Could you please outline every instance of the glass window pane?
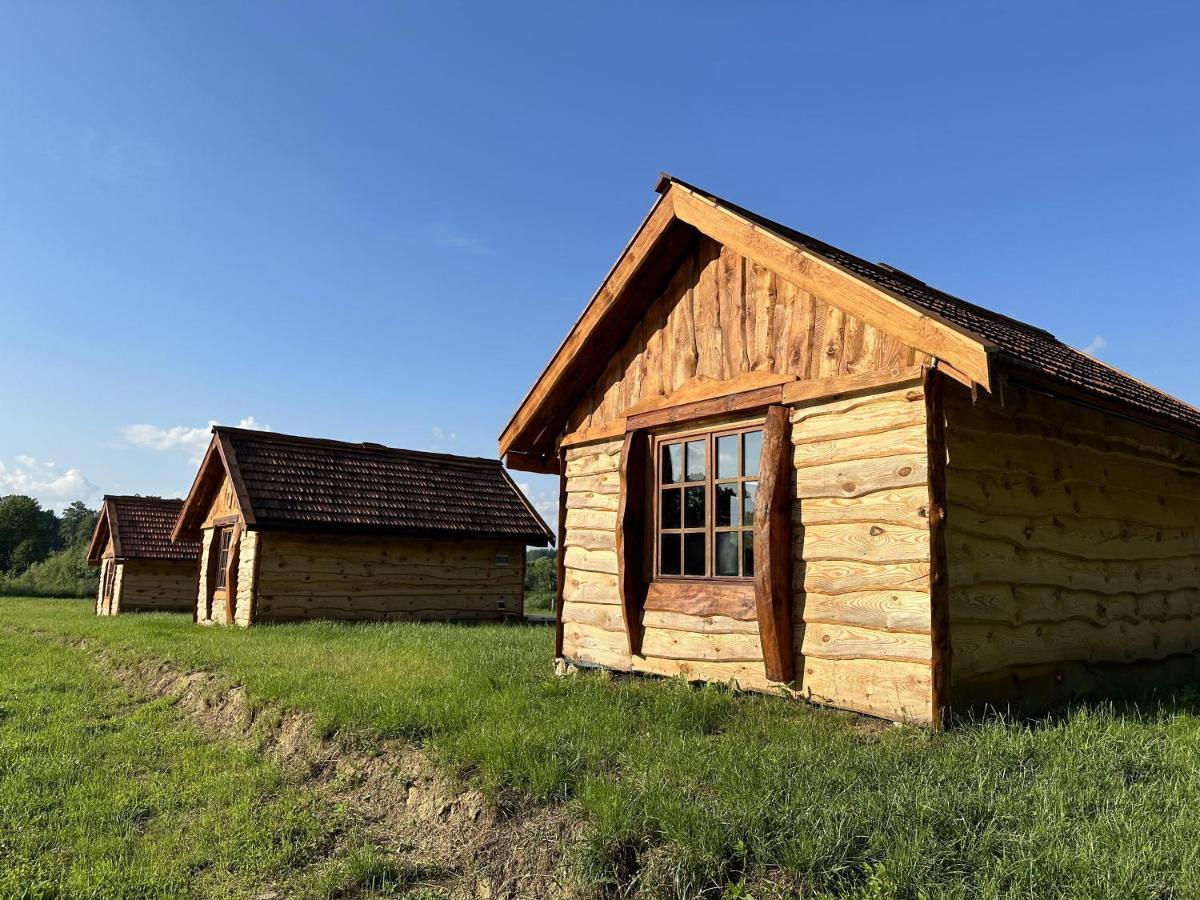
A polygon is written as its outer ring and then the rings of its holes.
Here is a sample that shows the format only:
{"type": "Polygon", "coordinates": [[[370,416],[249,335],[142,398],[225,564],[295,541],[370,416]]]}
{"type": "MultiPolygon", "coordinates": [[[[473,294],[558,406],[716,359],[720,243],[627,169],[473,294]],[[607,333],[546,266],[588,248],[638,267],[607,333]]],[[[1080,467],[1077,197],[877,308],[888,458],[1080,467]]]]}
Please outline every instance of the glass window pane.
{"type": "Polygon", "coordinates": [[[759,463],[762,445],[762,431],[757,431],[743,433],[743,475],[748,476],[757,476],[759,469],[759,463]]]}
{"type": "Polygon", "coordinates": [[[674,444],[662,447],[661,476],[661,483],[666,484],[682,482],[682,444],[674,444]]]}
{"type": "Polygon", "coordinates": [[[715,487],[716,492],[715,523],[717,527],[737,526],[738,510],[737,482],[733,483],[719,484],[715,487]]]}
{"type": "Polygon", "coordinates": [[[715,574],[721,576],[738,576],[739,532],[730,531],[715,533],[715,574]]]}
{"type": "Polygon", "coordinates": [[[660,549],[659,570],[662,575],[681,575],[681,539],[679,534],[663,534],[660,538],[660,549]]]}
{"type": "Polygon", "coordinates": [[[738,435],[727,435],[716,438],[716,479],[733,478],[738,477],[738,435]]]}
{"type": "Polygon", "coordinates": [[[702,576],[707,574],[705,555],[706,534],[702,533],[690,533],[684,535],[684,574],[702,576]]]}
{"type": "Polygon", "coordinates": [[[753,531],[748,530],[742,532],[743,544],[743,576],[751,578],[754,574],[754,562],[753,531]]]}
{"type": "Polygon", "coordinates": [[[743,498],[742,521],[742,526],[752,526],[754,522],[754,512],[757,484],[755,481],[748,481],[743,483],[743,498]]]}
{"type": "Polygon", "coordinates": [[[685,528],[700,528],[706,525],[705,509],[705,488],[701,486],[684,488],[685,522],[685,528]]]}
{"type": "Polygon", "coordinates": [[[681,489],[674,488],[661,491],[661,527],[665,529],[677,529],[681,527],[681,489]]]}
{"type": "Polygon", "coordinates": [[[705,477],[705,441],[689,441],[686,445],[686,481],[703,481],[705,477]]]}

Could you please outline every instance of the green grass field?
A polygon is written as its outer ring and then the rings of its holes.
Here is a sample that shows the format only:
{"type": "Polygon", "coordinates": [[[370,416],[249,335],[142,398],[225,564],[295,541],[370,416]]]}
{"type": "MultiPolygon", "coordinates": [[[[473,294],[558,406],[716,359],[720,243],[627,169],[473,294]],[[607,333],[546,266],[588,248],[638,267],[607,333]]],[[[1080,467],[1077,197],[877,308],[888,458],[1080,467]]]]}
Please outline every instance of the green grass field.
{"type": "MultiPolygon", "coordinates": [[[[22,796],[38,771],[6,762],[41,752],[22,743],[26,720],[50,708],[69,732],[120,709],[119,697],[84,673],[85,690],[60,688],[83,654],[51,639],[84,637],[119,655],[220,672],[238,680],[258,702],[311,712],[320,729],[366,743],[385,735],[422,743],[447,767],[496,794],[511,792],[573,805],[588,827],[571,866],[589,884],[657,896],[771,897],[784,894],[882,896],[1190,897],[1200,889],[1200,699],[1195,692],[1126,707],[1083,707],[1031,724],[964,722],[946,733],[885,725],[776,698],[652,679],[556,678],[551,672],[552,629],[542,627],[316,623],[238,630],[197,628],[185,616],[147,615],[98,620],[78,601],[2,600],[0,634],[25,674],[5,673],[0,797],[22,796]]],[[[214,861],[214,878],[269,878],[287,860],[322,852],[331,825],[282,793],[283,813],[245,810],[239,829],[263,828],[256,871],[234,872],[214,861]]],[[[56,801],[72,816],[84,798],[49,776],[38,788],[42,806],[3,822],[1,842],[23,827],[17,851],[0,842],[0,879],[58,871],[56,827],[45,812],[56,801]]],[[[173,837],[151,828],[138,836],[136,853],[121,845],[89,846],[77,872],[137,865],[139,884],[178,884],[173,837]]],[[[151,774],[191,797],[207,776],[203,745],[186,735],[156,752],[151,774]]],[[[106,737],[102,756],[136,797],[139,744],[106,737]]],[[[166,805],[151,821],[185,820],[203,832],[204,815],[166,805]]],[[[272,776],[249,761],[241,774],[252,786],[272,776]]],[[[71,834],[65,844],[80,848],[84,837],[71,834]]],[[[73,759],[92,758],[80,744],[73,759]]]]}

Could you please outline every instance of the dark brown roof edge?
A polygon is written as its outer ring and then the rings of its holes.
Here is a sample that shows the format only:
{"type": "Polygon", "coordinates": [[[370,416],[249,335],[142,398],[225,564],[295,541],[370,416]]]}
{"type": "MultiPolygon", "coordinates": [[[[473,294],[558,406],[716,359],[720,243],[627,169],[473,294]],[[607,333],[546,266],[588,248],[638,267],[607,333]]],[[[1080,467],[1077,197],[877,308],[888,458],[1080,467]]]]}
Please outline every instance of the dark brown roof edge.
{"type": "Polygon", "coordinates": [[[395,455],[424,457],[433,460],[441,460],[481,467],[486,466],[498,466],[503,468],[502,463],[499,459],[484,457],[476,457],[388,446],[374,442],[354,442],[323,438],[316,438],[271,431],[238,428],[232,426],[214,425],[211,430],[215,434],[226,434],[239,437],[274,440],[280,442],[297,442],[312,446],[326,446],[336,448],[395,455]]]}
{"type": "Polygon", "coordinates": [[[308,522],[289,519],[268,519],[260,519],[258,524],[247,530],[313,533],[379,535],[438,538],[453,538],[473,540],[498,540],[519,541],[536,546],[552,546],[554,542],[551,535],[541,532],[507,532],[488,530],[418,527],[348,523],[308,522]]]}

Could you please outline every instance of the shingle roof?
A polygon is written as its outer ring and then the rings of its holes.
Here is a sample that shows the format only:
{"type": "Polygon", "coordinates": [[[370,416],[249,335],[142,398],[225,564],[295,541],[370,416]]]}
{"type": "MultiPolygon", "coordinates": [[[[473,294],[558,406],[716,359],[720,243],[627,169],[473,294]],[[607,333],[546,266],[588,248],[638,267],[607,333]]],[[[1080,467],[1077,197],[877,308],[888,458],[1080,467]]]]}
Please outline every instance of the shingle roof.
{"type": "Polygon", "coordinates": [[[1074,386],[1193,427],[1200,427],[1200,410],[1107,365],[1065,344],[1046,331],[984,308],[933,288],[908,274],[883,264],[873,264],[819,240],[766,218],[685,182],[664,176],[823,258],[846,271],[993,343],[1008,360],[1074,386]]]}
{"type": "Polygon", "coordinates": [[[258,527],[283,526],[359,531],[382,530],[468,537],[507,537],[545,546],[553,534],[511,480],[498,460],[484,459],[311,438],[217,426],[213,433],[225,445],[228,465],[236,467],[235,484],[240,479],[251,514],[246,517],[258,527]]]}
{"type": "Polygon", "coordinates": [[[128,559],[148,559],[187,562],[199,560],[200,546],[198,541],[186,540],[172,541],[171,534],[183,505],[184,500],[136,496],[105,496],[101,519],[97,524],[97,529],[105,528],[112,534],[117,557],[128,559]]]}

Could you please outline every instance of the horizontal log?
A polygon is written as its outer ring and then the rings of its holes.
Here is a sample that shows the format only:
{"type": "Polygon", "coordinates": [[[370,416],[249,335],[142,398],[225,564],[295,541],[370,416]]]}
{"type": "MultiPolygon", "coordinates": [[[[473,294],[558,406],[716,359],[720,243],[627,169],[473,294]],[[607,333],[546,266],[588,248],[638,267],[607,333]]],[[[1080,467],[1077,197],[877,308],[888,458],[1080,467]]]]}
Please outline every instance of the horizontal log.
{"type": "Polygon", "coordinates": [[[860,497],[874,492],[924,484],[927,478],[927,466],[924,456],[907,456],[823,465],[797,469],[795,479],[796,498],[802,499],[816,497],[860,497]]]}
{"type": "Polygon", "coordinates": [[[929,664],[888,660],[832,660],[813,657],[803,659],[796,694],[816,703],[835,706],[885,718],[927,723],[932,717],[931,669],[929,664]]]}
{"type": "Polygon", "coordinates": [[[644,627],[704,634],[736,634],[757,636],[759,632],[757,622],[753,621],[746,621],[718,615],[695,616],[661,610],[648,610],[643,611],[642,620],[644,627]]]}
{"type": "Polygon", "coordinates": [[[589,550],[579,547],[567,546],[565,554],[565,563],[567,568],[576,570],[617,575],[618,569],[616,552],[607,550],[589,550]]]}
{"type": "Polygon", "coordinates": [[[928,663],[932,660],[931,639],[929,633],[885,631],[851,625],[805,622],[797,632],[797,642],[804,658],[819,657],[826,659],[866,659],[899,660],[928,663]]]}
{"type": "Polygon", "coordinates": [[[874,590],[929,590],[929,561],[881,564],[859,561],[839,561],[815,561],[797,565],[794,580],[794,587],[800,590],[823,594],[838,595],[874,590]]]}
{"type": "Polygon", "coordinates": [[[567,476],[567,490],[568,494],[582,493],[619,494],[620,479],[618,472],[611,472],[601,474],[589,475],[567,476]]]}
{"type": "Polygon", "coordinates": [[[564,578],[564,597],[566,601],[574,601],[619,604],[619,589],[615,573],[598,573],[579,570],[567,569],[564,578]]]}
{"type": "Polygon", "coordinates": [[[1013,516],[981,513],[962,505],[955,507],[954,531],[966,535],[1001,540],[1027,548],[1037,548],[1085,559],[1147,559],[1192,556],[1200,557],[1200,529],[1195,526],[1153,526],[1118,518],[1046,515],[1013,516]]]}
{"type": "Polygon", "coordinates": [[[634,671],[668,677],[682,677],[688,681],[721,684],[733,684],[737,689],[764,692],[777,692],[780,686],[767,681],[761,661],[745,663],[666,659],[654,657],[636,657],[633,662],[634,671]]]}
{"type": "Polygon", "coordinates": [[[897,525],[865,524],[828,524],[807,526],[797,533],[795,540],[797,558],[809,563],[820,560],[853,560],[875,562],[903,562],[929,559],[930,543],[928,527],[912,527],[897,525]]]}
{"type": "Polygon", "coordinates": [[[929,633],[931,619],[929,591],[894,591],[863,591],[838,595],[829,595],[817,593],[798,593],[794,616],[798,630],[803,623],[847,624],[878,629],[929,633]]]}
{"type": "Polygon", "coordinates": [[[793,462],[798,467],[802,467],[885,457],[922,455],[927,453],[927,436],[925,424],[921,422],[870,434],[851,434],[844,436],[818,438],[795,443],[793,447],[793,462]]]}
{"type": "Polygon", "coordinates": [[[624,633],[624,622],[620,606],[615,604],[598,604],[575,601],[565,602],[562,617],[563,623],[572,623],[594,627],[602,630],[619,632],[624,633]]]}
{"type": "Polygon", "coordinates": [[[616,536],[613,530],[604,530],[573,528],[568,526],[566,533],[566,544],[567,548],[576,547],[591,551],[609,551],[616,552],[616,536]]]}
{"type": "Polygon", "coordinates": [[[577,491],[567,493],[566,507],[568,510],[577,509],[585,509],[616,513],[619,501],[619,494],[611,492],[602,493],[591,491],[577,491]]]}
{"type": "Polygon", "coordinates": [[[1004,581],[951,586],[951,622],[990,623],[1013,626],[1054,623],[1077,620],[1100,626],[1120,621],[1135,623],[1145,620],[1162,621],[1200,619],[1200,591],[1190,588],[1168,591],[1126,592],[1107,593],[1071,589],[1050,585],[1015,585],[1004,581]]]}
{"type": "Polygon", "coordinates": [[[567,458],[567,474],[569,478],[590,475],[602,475],[619,471],[620,459],[620,447],[618,444],[615,452],[603,452],[585,455],[578,455],[567,458]]]}
{"type": "Polygon", "coordinates": [[[587,529],[615,532],[616,520],[615,512],[578,508],[580,509],[568,509],[566,517],[566,528],[587,529]]]}
{"type": "Polygon", "coordinates": [[[862,523],[904,525],[912,527],[927,526],[929,495],[927,485],[878,491],[855,498],[841,497],[805,498],[793,502],[793,523],[805,526],[828,524],[862,523]]]}
{"type": "Polygon", "coordinates": [[[742,662],[761,661],[763,655],[758,634],[701,634],[670,630],[645,628],[643,636],[642,650],[645,657],[658,657],[667,659],[742,662]]]}
{"type": "Polygon", "coordinates": [[[783,403],[790,405],[824,404],[853,398],[865,394],[879,394],[920,383],[923,367],[918,365],[879,371],[875,371],[794,382],[784,386],[783,403]]]}

